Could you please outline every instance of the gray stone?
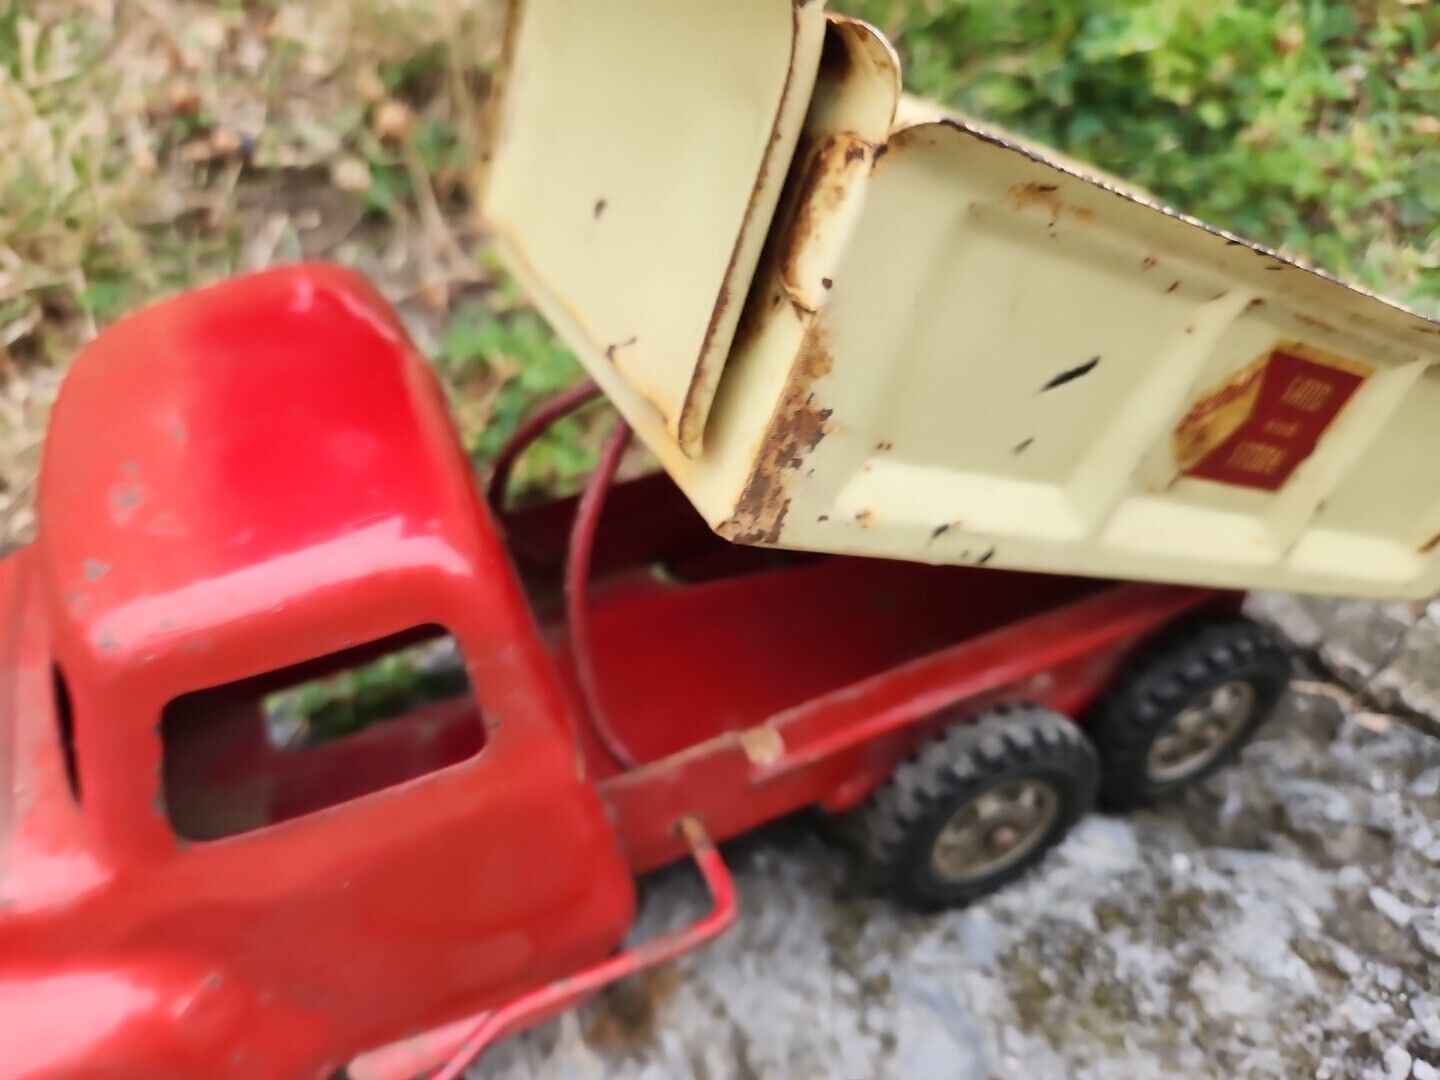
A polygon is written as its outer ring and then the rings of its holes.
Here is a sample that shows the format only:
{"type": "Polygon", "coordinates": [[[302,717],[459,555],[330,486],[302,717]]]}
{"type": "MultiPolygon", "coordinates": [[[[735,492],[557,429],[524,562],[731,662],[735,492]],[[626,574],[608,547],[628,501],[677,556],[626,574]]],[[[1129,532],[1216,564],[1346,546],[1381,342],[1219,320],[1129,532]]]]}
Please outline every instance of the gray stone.
{"type": "Polygon", "coordinates": [[[1416,620],[1407,632],[1393,661],[1373,677],[1372,691],[1375,699],[1385,705],[1440,721],[1440,625],[1432,613],[1436,605],[1431,605],[1431,610],[1416,620]]]}
{"type": "Polygon", "coordinates": [[[1350,685],[1364,685],[1388,666],[1401,653],[1407,635],[1417,620],[1418,614],[1410,604],[1376,604],[1359,601],[1337,601],[1334,606],[1319,651],[1322,662],[1343,681],[1350,685]]]}
{"type": "Polygon", "coordinates": [[[1246,600],[1246,613],[1272,626],[1299,648],[1310,650],[1318,649],[1326,633],[1332,601],[1282,593],[1251,593],[1246,600]]]}
{"type": "Polygon", "coordinates": [[[1247,598],[1246,613],[1270,625],[1299,648],[1314,654],[1324,667],[1345,686],[1364,695],[1377,706],[1425,719],[1440,725],[1440,600],[1429,603],[1377,603],[1260,593],[1247,598]]]}

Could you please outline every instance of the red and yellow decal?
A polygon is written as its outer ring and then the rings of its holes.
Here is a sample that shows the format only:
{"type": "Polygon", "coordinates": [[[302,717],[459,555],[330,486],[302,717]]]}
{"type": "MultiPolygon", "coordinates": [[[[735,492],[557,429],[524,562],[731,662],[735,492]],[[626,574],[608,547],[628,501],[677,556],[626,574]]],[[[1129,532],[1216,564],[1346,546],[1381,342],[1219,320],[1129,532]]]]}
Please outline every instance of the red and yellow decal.
{"type": "Polygon", "coordinates": [[[1268,491],[1277,491],[1317,446],[1320,438],[1373,370],[1366,365],[1292,341],[1277,346],[1198,399],[1174,431],[1174,450],[1182,476],[1268,491]]]}

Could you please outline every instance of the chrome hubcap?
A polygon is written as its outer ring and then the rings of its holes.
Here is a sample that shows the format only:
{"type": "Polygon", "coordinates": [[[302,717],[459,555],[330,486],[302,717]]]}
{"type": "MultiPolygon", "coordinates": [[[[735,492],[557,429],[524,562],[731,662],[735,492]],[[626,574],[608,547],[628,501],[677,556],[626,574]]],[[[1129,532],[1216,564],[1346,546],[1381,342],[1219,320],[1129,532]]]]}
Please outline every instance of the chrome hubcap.
{"type": "Polygon", "coordinates": [[[1051,785],[1038,779],[1022,778],[1003,782],[978,795],[957,809],[938,833],[932,851],[931,868],[936,875],[949,883],[960,884],[983,878],[1019,862],[1042,841],[1058,814],[1059,796],[1051,785]]]}
{"type": "Polygon", "coordinates": [[[1183,779],[1203,770],[1227,749],[1252,715],[1256,700],[1255,690],[1248,681],[1234,680],[1217,686],[1183,709],[1163,727],[1152,745],[1147,758],[1147,770],[1151,780],[1163,783],[1183,779]]]}

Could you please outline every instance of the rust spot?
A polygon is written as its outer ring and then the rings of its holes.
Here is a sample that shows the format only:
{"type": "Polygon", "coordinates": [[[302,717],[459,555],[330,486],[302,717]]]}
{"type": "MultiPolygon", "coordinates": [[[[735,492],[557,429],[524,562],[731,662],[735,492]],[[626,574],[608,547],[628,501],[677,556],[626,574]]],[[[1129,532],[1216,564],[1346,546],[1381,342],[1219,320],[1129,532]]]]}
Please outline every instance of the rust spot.
{"type": "Polygon", "coordinates": [[[1027,437],[1015,445],[1012,449],[1012,454],[1017,455],[1022,454],[1032,446],[1035,440],[1034,437],[1027,437]]]}
{"type": "Polygon", "coordinates": [[[597,220],[603,215],[608,205],[608,200],[601,198],[596,200],[593,209],[593,217],[597,220]]]}
{"type": "Polygon", "coordinates": [[[1089,374],[1097,367],[1101,360],[1102,356],[1096,355],[1086,362],[1061,372],[1050,379],[1041,389],[1041,393],[1047,392],[1077,380],[1089,374]]]}
{"type": "Polygon", "coordinates": [[[682,978],[674,965],[666,965],[614,984],[597,995],[592,1006],[593,1017],[585,1034],[587,1042],[601,1049],[615,1049],[648,1045],[655,1041],[659,1028],[659,1016],[665,1005],[678,993],[682,978]]]}
{"type": "Polygon", "coordinates": [[[1181,285],[1181,281],[1176,279],[1166,290],[1166,294],[1173,293],[1179,289],[1181,285]]]}
{"type": "Polygon", "coordinates": [[[1193,335],[1196,331],[1196,327],[1192,324],[1185,327],[1185,333],[1193,335]]]}
{"type": "Polygon", "coordinates": [[[854,517],[855,522],[863,528],[868,528],[873,521],[874,517],[874,511],[867,509],[857,512],[854,517]]]}
{"type": "Polygon", "coordinates": [[[822,287],[828,290],[832,289],[834,283],[832,278],[826,277],[822,277],[821,282],[822,287]]]}
{"type": "Polygon", "coordinates": [[[800,289],[801,276],[799,262],[828,213],[833,212],[843,200],[845,189],[839,181],[854,162],[863,161],[868,152],[868,145],[850,136],[830,136],[821,143],[806,163],[798,186],[794,214],[785,232],[784,250],[779,259],[779,275],[793,299],[800,289]]]}
{"type": "Polygon", "coordinates": [[[821,523],[827,522],[830,520],[829,515],[823,514],[818,516],[816,520],[821,523]]]}
{"type": "Polygon", "coordinates": [[[824,325],[817,321],[809,330],[789,378],[789,384],[770,421],[768,436],[732,515],[720,528],[720,534],[740,544],[775,544],[779,540],[790,503],[787,490],[792,475],[802,469],[806,459],[828,434],[832,409],[817,407],[811,387],[834,368],[824,325]]]}
{"type": "Polygon", "coordinates": [[[1057,193],[1058,185],[1032,182],[1010,186],[1008,195],[1015,210],[1025,210],[1031,208],[1041,208],[1050,211],[1053,224],[1062,214],[1064,206],[1057,193]]]}
{"type": "Polygon", "coordinates": [[[1147,271],[1154,268],[1158,265],[1158,259],[1152,256],[1146,256],[1141,263],[1142,269],[1147,271]]]}
{"type": "Polygon", "coordinates": [[[892,441],[885,440],[877,443],[875,446],[875,451],[884,452],[893,450],[894,446],[892,441]]]}

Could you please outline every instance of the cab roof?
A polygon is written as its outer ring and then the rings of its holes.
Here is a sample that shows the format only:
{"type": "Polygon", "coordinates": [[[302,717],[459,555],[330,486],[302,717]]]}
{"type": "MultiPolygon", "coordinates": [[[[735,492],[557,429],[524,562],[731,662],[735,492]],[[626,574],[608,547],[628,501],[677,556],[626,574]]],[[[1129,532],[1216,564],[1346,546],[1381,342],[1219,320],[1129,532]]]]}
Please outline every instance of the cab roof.
{"type": "Polygon", "coordinates": [[[468,462],[454,435],[439,387],[391,310],[363,279],[336,266],[298,265],[245,277],[161,303],[110,327],[75,360],[55,407],[41,469],[39,541],[58,660],[75,681],[124,679],[141,668],[190,690],[333,651],[364,639],[368,623],[420,624],[436,618],[424,584],[465,574],[478,556],[477,524],[483,519],[468,462]]]}

